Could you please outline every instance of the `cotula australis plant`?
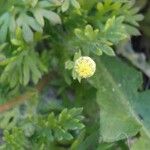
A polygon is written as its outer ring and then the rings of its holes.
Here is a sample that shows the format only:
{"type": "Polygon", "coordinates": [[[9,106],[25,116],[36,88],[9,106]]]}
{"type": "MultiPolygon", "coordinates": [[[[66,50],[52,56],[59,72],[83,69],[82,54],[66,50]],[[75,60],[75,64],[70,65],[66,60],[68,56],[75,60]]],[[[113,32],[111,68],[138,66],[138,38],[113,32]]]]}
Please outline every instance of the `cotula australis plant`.
{"type": "Polygon", "coordinates": [[[83,150],[92,149],[106,149],[127,146],[126,140],[140,132],[140,138],[133,144],[132,148],[135,149],[139,143],[142,147],[143,141],[147,142],[149,137],[150,129],[148,123],[150,119],[145,113],[145,109],[148,102],[149,91],[142,93],[138,93],[137,90],[142,81],[141,74],[137,71],[116,57],[116,53],[117,45],[126,40],[130,40],[131,35],[139,35],[138,26],[143,17],[139,12],[139,9],[134,6],[135,3],[131,0],[34,0],[1,0],[0,3],[1,8],[0,13],[0,92],[1,99],[0,100],[1,105],[0,109],[13,103],[7,101],[17,95],[21,95],[26,91],[32,93],[19,98],[31,101],[23,101],[20,106],[16,105],[12,108],[0,114],[0,128],[2,129],[3,135],[0,149],[15,150],[40,149],[38,150],[59,149],[83,150]],[[45,93],[40,93],[35,86],[40,80],[43,81],[44,75],[50,73],[49,81],[47,80],[49,87],[50,96],[46,99],[45,93]],[[138,117],[138,114],[144,116],[144,121],[138,117]]]}

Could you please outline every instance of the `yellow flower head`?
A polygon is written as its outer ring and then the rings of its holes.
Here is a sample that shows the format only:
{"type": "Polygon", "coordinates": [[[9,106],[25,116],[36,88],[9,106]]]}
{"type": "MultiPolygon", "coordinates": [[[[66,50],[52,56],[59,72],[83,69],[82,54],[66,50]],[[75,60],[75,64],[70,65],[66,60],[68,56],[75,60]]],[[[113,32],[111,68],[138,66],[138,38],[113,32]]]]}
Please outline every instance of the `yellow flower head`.
{"type": "Polygon", "coordinates": [[[75,62],[75,67],[74,65],[75,70],[76,74],[77,73],[79,77],[83,78],[87,78],[92,76],[95,72],[96,68],[96,64],[91,58],[87,56],[85,56],[78,58],[75,62]]]}

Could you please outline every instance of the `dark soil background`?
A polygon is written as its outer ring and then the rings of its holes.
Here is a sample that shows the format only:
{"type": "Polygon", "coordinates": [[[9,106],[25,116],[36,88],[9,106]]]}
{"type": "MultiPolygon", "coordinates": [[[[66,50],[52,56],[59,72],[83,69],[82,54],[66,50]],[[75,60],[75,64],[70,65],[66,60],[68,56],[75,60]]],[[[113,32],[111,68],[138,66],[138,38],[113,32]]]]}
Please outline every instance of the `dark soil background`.
{"type": "MultiPolygon", "coordinates": [[[[150,64],[150,1],[148,0],[147,0],[144,5],[140,12],[144,15],[144,19],[140,24],[140,30],[141,34],[140,36],[132,37],[132,45],[135,52],[140,53],[144,53],[145,56],[148,63],[150,64]]],[[[150,78],[148,77],[144,74],[143,75],[144,82],[143,85],[143,89],[146,90],[146,89],[150,89],[150,78]]],[[[145,0],[139,0],[139,6],[140,4],[145,0]]]]}

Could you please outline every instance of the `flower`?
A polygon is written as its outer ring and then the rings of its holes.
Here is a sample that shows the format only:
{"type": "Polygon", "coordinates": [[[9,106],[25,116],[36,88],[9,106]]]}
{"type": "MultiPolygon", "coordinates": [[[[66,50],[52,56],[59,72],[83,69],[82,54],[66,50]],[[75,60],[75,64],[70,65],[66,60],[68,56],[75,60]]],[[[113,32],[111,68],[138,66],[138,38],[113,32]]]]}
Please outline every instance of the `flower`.
{"type": "Polygon", "coordinates": [[[79,57],[75,62],[74,68],[76,73],[77,73],[79,77],[84,78],[88,78],[92,76],[93,75],[94,75],[96,68],[96,64],[90,57],[86,56],[81,56],[83,57],[79,57]]]}

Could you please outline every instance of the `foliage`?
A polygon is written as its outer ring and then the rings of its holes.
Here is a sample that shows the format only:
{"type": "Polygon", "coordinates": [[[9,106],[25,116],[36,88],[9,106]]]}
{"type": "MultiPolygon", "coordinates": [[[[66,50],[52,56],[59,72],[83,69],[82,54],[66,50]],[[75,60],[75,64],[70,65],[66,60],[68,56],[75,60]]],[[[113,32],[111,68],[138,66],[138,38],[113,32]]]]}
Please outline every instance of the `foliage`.
{"type": "MultiPolygon", "coordinates": [[[[132,35],[140,35],[139,29],[139,21],[143,20],[143,15],[139,14],[139,8],[136,7],[134,1],[130,0],[55,0],[0,0],[0,6],[3,6],[0,12],[0,114],[0,128],[3,132],[2,143],[0,137],[0,149],[5,150],[22,150],[33,149],[46,150],[50,149],[55,150],[60,150],[115,149],[129,149],[129,145],[127,141],[131,139],[131,150],[146,149],[145,145],[149,145],[150,134],[149,99],[149,90],[143,92],[142,85],[143,81],[141,72],[135,69],[131,64],[127,64],[124,60],[118,57],[118,45],[125,41],[129,41],[132,35]]],[[[125,48],[121,47],[123,52],[125,48]]]]}
{"type": "MultiPolygon", "coordinates": [[[[53,112],[43,115],[39,114],[33,115],[26,115],[26,117],[20,119],[18,127],[13,127],[12,125],[9,129],[5,129],[4,134],[4,139],[3,139],[5,143],[2,147],[2,149],[10,149],[14,150],[25,149],[31,149],[29,148],[35,149],[39,148],[41,149],[45,149],[53,147],[57,144],[54,144],[57,142],[63,145],[64,144],[70,145],[76,138],[78,138],[80,131],[81,130],[85,127],[81,121],[84,117],[81,115],[82,111],[82,108],[74,108],[70,109],[63,109],[60,113],[60,114],[56,116],[53,112]]],[[[9,125],[11,123],[7,122],[5,125],[9,125]]],[[[12,114],[15,116],[16,118],[16,114],[12,114]]]]}

